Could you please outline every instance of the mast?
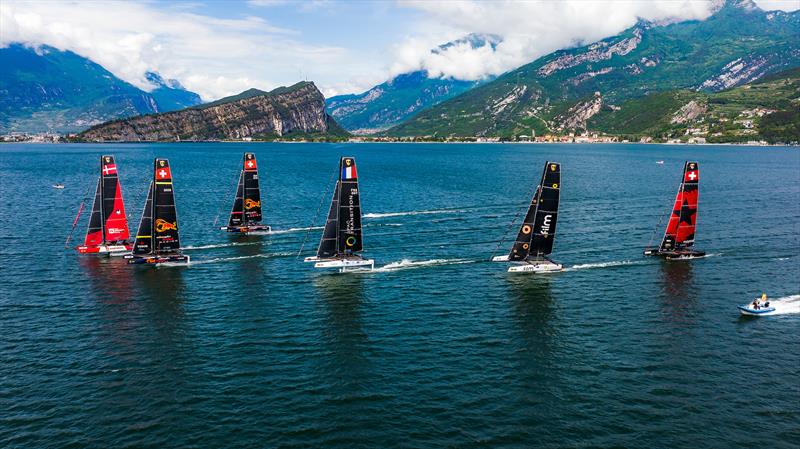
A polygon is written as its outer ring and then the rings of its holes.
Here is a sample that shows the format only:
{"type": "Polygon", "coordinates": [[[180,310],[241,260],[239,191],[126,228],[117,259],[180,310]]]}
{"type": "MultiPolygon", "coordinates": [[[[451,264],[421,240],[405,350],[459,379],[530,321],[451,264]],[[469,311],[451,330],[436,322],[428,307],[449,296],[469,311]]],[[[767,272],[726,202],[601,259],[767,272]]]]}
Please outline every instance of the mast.
{"type": "Polygon", "coordinates": [[[672,251],[690,248],[694,244],[699,194],[699,163],[686,160],[681,181],[676,197],[670,218],[667,224],[660,248],[661,251],[672,251]]]}
{"type": "Polygon", "coordinates": [[[126,241],[129,237],[129,231],[120,182],[119,183],[117,167],[113,156],[101,156],[101,180],[103,239],[103,243],[126,241]]]}
{"type": "Polygon", "coordinates": [[[153,248],[155,254],[166,254],[179,252],[180,248],[177,214],[175,203],[171,172],[168,159],[156,158],[154,165],[153,208],[153,248]]]}
{"type": "Polygon", "coordinates": [[[556,232],[556,226],[560,195],[560,163],[547,162],[544,167],[541,181],[531,202],[516,240],[508,257],[508,261],[536,260],[550,254],[552,250],[556,232]]]}

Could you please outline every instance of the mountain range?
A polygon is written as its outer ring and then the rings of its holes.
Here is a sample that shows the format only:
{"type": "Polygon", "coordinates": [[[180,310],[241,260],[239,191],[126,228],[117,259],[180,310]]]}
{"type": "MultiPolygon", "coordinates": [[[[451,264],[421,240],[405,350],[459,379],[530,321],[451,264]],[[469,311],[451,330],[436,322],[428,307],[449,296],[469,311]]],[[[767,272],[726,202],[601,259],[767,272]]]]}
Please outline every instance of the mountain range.
{"type": "MultiPolygon", "coordinates": [[[[398,75],[360,94],[335,96],[326,100],[326,109],[342,127],[356,134],[367,134],[385,130],[404,121],[413,115],[493,79],[492,77],[474,81],[459,80],[446,77],[442,78],[430,77],[428,72],[423,69],[398,75]]],[[[467,45],[474,49],[487,46],[493,49],[502,41],[501,37],[489,34],[473,34],[461,38],[436,47],[430,51],[435,54],[457,45],[467,45]]]]}
{"type": "MultiPolygon", "coordinates": [[[[577,132],[588,130],[612,132],[611,119],[601,120],[595,116],[605,111],[606,115],[620,115],[635,104],[630,101],[676,90],[706,93],[717,92],[757,80],[766,75],[800,65],[800,12],[763,11],[749,0],[729,0],[713,15],[704,21],[689,21],[661,25],[642,21],[618,35],[581,47],[554,52],[420,113],[385,133],[391,136],[489,136],[510,137],[518,135],[577,132]]],[[[627,127],[625,131],[634,134],[645,132],[651,125],[643,122],[639,128],[627,127]]]]}
{"type": "Polygon", "coordinates": [[[0,73],[0,133],[18,132],[53,132],[57,133],[76,132],[111,119],[176,110],[201,103],[199,95],[185,89],[175,80],[165,80],[157,73],[147,73],[146,78],[156,88],[147,92],[119,79],[110,72],[94,62],[70,51],[62,51],[49,46],[31,47],[20,44],[13,44],[0,50],[0,65],[3,69],[0,73]]]}

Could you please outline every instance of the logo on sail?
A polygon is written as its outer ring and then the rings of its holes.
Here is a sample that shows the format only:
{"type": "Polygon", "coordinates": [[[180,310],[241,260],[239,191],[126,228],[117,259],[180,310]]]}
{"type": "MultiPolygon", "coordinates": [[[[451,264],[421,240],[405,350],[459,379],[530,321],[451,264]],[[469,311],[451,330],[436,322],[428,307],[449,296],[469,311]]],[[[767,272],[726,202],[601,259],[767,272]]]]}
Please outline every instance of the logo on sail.
{"type": "Polygon", "coordinates": [[[350,236],[345,240],[345,244],[349,247],[351,247],[355,245],[356,241],[355,237],[351,236],[350,236]]]}
{"type": "Polygon", "coordinates": [[[255,201],[249,198],[245,200],[245,209],[250,209],[258,207],[261,207],[260,202],[261,201],[255,201]]]}
{"type": "Polygon", "coordinates": [[[177,230],[177,223],[172,223],[162,219],[157,219],[155,223],[155,228],[156,232],[160,233],[165,232],[169,230],[177,230]]]}
{"type": "Polygon", "coordinates": [[[543,236],[547,236],[549,234],[551,223],[552,215],[549,214],[544,216],[541,233],[543,236]]]}

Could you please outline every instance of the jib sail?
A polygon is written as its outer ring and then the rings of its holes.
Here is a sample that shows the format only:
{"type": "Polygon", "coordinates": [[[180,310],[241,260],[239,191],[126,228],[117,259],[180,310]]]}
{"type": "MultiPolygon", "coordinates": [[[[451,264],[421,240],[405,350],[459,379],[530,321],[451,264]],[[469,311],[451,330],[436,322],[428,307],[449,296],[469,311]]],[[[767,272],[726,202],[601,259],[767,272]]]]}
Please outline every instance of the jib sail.
{"type": "Polygon", "coordinates": [[[551,253],[555,237],[560,193],[560,164],[548,161],[545,165],[541,181],[532,200],[508,259],[512,261],[519,261],[540,258],[551,253]]]}
{"type": "Polygon", "coordinates": [[[674,251],[689,248],[694,244],[699,194],[699,166],[697,162],[686,161],[684,168],[682,179],[660,248],[663,251],[674,251]]]}
{"type": "Polygon", "coordinates": [[[130,237],[121,189],[117,173],[117,168],[113,156],[101,156],[100,163],[100,172],[84,245],[89,246],[96,246],[106,243],[125,241],[130,237]]]}
{"type": "Polygon", "coordinates": [[[99,178],[97,184],[96,191],[90,216],[84,243],[85,246],[94,246],[101,245],[103,241],[102,194],[102,178],[99,178]]]}
{"type": "Polygon", "coordinates": [[[339,178],[335,187],[323,234],[317,254],[318,258],[326,258],[338,256],[347,256],[363,250],[360,201],[359,196],[357,168],[353,157],[344,157],[340,159],[339,172],[339,178]]]}
{"type": "Polygon", "coordinates": [[[154,185],[151,180],[147,197],[141,219],[139,225],[133,250],[133,254],[140,255],[151,254],[153,251],[153,222],[152,218],[153,208],[153,197],[154,185]]]}
{"type": "Polygon", "coordinates": [[[260,193],[257,163],[254,153],[244,153],[242,170],[241,170],[235,198],[228,224],[229,227],[244,226],[251,223],[256,223],[262,221],[262,213],[260,193]]]}

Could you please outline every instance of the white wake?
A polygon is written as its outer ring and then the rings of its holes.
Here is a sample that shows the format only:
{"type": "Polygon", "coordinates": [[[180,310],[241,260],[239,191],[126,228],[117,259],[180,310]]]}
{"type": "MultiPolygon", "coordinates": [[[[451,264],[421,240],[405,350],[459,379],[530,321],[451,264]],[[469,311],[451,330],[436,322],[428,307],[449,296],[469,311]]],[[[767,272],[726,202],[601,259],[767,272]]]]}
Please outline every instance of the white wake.
{"type": "Polygon", "coordinates": [[[324,228],[321,226],[312,226],[314,227],[295,228],[291,228],[283,230],[272,230],[266,233],[266,235],[272,235],[292,233],[299,232],[315,230],[320,230],[324,228]]]}
{"type": "Polygon", "coordinates": [[[375,268],[372,272],[388,272],[401,270],[418,268],[436,266],[473,263],[476,261],[469,259],[435,259],[420,261],[413,261],[409,259],[402,259],[401,261],[393,262],[381,267],[375,268]]]}
{"type": "Polygon", "coordinates": [[[769,299],[770,307],[775,307],[775,311],[763,314],[764,315],[772,315],[795,314],[800,313],[800,294],[773,299],[769,299]]]}
{"type": "Polygon", "coordinates": [[[641,260],[634,261],[630,260],[626,260],[622,261],[615,261],[592,263],[574,265],[571,267],[565,268],[564,271],[573,271],[587,269],[602,268],[622,266],[631,265],[639,265],[647,263],[647,261],[641,260]]]}
{"type": "Polygon", "coordinates": [[[256,245],[262,242],[230,242],[232,243],[214,244],[195,246],[187,246],[182,248],[182,250],[197,250],[210,249],[231,247],[238,246],[256,245]]]}
{"type": "Polygon", "coordinates": [[[439,214],[447,214],[460,213],[467,212],[464,210],[444,209],[442,210],[433,210],[411,211],[401,212],[379,213],[368,213],[363,215],[364,218],[383,218],[390,217],[411,216],[416,215],[439,214]]]}
{"type": "Polygon", "coordinates": [[[232,262],[241,260],[261,258],[270,258],[291,256],[295,253],[284,252],[286,253],[274,253],[260,254],[241,256],[217,258],[201,260],[192,260],[189,264],[173,263],[166,262],[158,265],[160,266],[168,267],[179,266],[190,267],[198,265],[232,262]]]}

